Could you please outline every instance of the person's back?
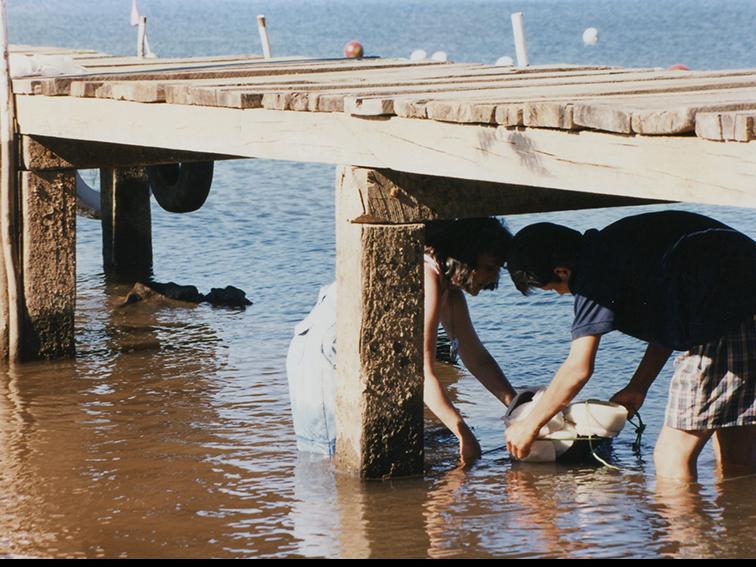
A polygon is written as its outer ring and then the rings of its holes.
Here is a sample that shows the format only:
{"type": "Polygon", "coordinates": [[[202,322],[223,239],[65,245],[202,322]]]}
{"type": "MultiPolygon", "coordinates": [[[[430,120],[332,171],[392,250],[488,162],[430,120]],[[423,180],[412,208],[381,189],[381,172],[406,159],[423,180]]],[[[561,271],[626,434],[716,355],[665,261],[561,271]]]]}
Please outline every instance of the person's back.
{"type": "Polygon", "coordinates": [[[623,219],[600,230],[590,230],[585,233],[570,289],[577,296],[585,297],[613,311],[615,329],[643,340],[659,342],[675,349],[684,349],[719,336],[735,327],[756,310],[756,244],[751,239],[718,221],[698,214],[679,211],[667,211],[637,215],[623,219]]]}

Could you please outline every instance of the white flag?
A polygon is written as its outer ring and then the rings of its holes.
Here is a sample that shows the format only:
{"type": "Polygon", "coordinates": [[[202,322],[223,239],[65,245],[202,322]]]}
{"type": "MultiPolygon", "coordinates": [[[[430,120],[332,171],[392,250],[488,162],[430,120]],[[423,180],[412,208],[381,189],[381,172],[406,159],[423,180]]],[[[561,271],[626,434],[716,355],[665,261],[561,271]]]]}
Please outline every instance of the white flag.
{"type": "Polygon", "coordinates": [[[136,0],[132,0],[132,3],[130,19],[130,25],[135,26],[139,25],[140,17],[139,9],[138,9],[136,0]]]}

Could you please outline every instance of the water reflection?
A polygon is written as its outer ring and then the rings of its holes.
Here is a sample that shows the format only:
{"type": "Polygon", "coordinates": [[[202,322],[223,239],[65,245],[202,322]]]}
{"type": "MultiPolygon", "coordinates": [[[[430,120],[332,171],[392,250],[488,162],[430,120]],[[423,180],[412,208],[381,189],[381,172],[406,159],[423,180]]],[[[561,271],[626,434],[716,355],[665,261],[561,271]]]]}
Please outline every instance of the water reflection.
{"type": "Polygon", "coordinates": [[[673,480],[657,479],[655,491],[655,508],[660,521],[655,526],[655,535],[661,544],[659,550],[661,554],[674,558],[705,558],[709,557],[734,558],[752,555],[753,551],[748,542],[756,513],[756,477],[752,476],[718,482],[713,488],[707,488],[698,483],[683,483],[673,480]]]}
{"type": "MultiPolygon", "coordinates": [[[[111,354],[108,365],[97,360],[97,372],[92,373],[86,356],[76,361],[29,364],[9,369],[0,380],[0,517],[0,553],[65,557],[123,556],[223,556],[240,554],[232,542],[241,540],[239,548],[258,554],[260,541],[247,535],[250,521],[269,520],[273,509],[288,511],[286,500],[265,486],[244,486],[250,475],[246,460],[253,444],[246,435],[238,445],[234,438],[238,433],[234,421],[223,416],[215,400],[223,387],[224,352],[211,326],[180,322],[183,317],[162,306],[142,306],[138,309],[108,311],[106,348],[111,354]]],[[[282,538],[281,546],[288,546],[288,538],[282,538]]]]}

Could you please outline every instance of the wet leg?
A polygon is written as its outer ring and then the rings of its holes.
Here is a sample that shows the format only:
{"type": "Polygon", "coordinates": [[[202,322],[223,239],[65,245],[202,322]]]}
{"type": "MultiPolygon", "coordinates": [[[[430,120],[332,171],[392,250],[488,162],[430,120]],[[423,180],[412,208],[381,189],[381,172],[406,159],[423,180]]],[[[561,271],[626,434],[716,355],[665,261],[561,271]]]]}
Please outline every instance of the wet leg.
{"type": "Polygon", "coordinates": [[[723,477],[744,475],[756,472],[756,425],[748,425],[750,426],[734,427],[718,429],[714,434],[713,448],[719,474],[723,477]]]}
{"type": "Polygon", "coordinates": [[[702,449],[714,432],[710,430],[690,431],[675,429],[664,425],[658,439],[654,453],[654,458],[657,477],[690,481],[695,480],[697,476],[696,461],[702,449]]]}

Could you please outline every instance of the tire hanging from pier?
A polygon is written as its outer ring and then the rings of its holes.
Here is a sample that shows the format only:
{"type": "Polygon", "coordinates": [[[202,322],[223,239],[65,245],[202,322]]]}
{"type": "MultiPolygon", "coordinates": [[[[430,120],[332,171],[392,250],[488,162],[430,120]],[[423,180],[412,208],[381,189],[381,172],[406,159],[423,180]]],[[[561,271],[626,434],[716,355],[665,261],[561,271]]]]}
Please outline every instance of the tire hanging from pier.
{"type": "Polygon", "coordinates": [[[186,213],[196,211],[203,205],[207,198],[212,184],[214,165],[213,161],[208,162],[182,163],[168,164],[148,167],[147,172],[151,190],[157,202],[164,210],[175,213],[186,213]]]}

